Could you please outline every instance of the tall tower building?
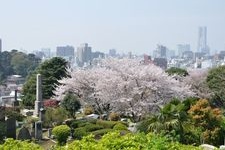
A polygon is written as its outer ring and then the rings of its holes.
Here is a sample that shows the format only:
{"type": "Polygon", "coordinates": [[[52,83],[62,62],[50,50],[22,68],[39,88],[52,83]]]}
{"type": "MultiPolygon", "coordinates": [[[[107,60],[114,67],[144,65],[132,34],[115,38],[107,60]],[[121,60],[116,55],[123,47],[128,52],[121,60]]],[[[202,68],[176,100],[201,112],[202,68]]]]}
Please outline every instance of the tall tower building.
{"type": "Polygon", "coordinates": [[[207,45],[207,27],[205,26],[203,27],[199,27],[198,32],[198,49],[197,47],[198,52],[205,53],[205,54],[209,54],[209,49],[207,45]]]}
{"type": "Polygon", "coordinates": [[[2,40],[0,38],[0,52],[2,52],[2,40]]]}
{"type": "Polygon", "coordinates": [[[62,57],[68,61],[71,62],[75,61],[74,60],[75,55],[74,51],[74,47],[72,46],[58,46],[56,49],[56,56],[61,57],[62,57]]]}
{"type": "Polygon", "coordinates": [[[93,48],[89,47],[87,43],[83,43],[85,44],[81,44],[80,47],[77,48],[77,62],[79,66],[83,66],[85,62],[86,63],[90,63],[92,60],[92,49],[93,48]]]}

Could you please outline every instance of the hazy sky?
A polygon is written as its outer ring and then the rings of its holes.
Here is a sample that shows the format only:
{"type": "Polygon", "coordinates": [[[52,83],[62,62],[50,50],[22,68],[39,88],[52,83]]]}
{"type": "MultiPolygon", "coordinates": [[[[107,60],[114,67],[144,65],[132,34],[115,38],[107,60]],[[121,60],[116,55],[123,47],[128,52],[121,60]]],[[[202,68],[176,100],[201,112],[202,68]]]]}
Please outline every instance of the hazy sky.
{"type": "Polygon", "coordinates": [[[176,49],[176,45],[181,43],[190,43],[192,50],[196,51],[197,43],[197,34],[199,26],[208,26],[208,44],[212,50],[225,50],[225,0],[0,0],[0,37],[3,41],[3,50],[20,49],[24,49],[28,51],[37,50],[46,47],[50,47],[54,52],[56,46],[63,45],[72,45],[76,47],[85,42],[89,43],[93,48],[94,51],[102,51],[107,52],[110,48],[114,48],[121,52],[126,52],[131,51],[138,54],[149,53],[156,48],[156,44],[163,44],[171,49],[176,49]]]}

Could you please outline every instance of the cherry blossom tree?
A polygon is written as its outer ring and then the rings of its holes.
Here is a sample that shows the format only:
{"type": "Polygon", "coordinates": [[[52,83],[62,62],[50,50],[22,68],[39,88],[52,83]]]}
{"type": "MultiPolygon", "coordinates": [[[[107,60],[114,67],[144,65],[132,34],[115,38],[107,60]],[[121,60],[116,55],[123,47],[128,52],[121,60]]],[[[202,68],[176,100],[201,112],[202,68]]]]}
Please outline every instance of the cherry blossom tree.
{"type": "Polygon", "coordinates": [[[70,73],[72,78],[64,79],[60,82],[64,84],[57,89],[55,94],[58,95],[57,99],[61,100],[65,94],[66,91],[71,91],[75,93],[82,99],[82,103],[92,105],[100,114],[103,113],[112,111],[117,112],[134,117],[141,116],[145,114],[150,112],[155,111],[161,106],[170,101],[174,97],[182,99],[188,96],[193,96],[194,94],[190,89],[190,87],[179,81],[174,79],[166,74],[164,70],[152,64],[148,65],[145,65],[138,60],[128,59],[105,59],[97,66],[93,67],[89,69],[77,69],[70,73]]]}

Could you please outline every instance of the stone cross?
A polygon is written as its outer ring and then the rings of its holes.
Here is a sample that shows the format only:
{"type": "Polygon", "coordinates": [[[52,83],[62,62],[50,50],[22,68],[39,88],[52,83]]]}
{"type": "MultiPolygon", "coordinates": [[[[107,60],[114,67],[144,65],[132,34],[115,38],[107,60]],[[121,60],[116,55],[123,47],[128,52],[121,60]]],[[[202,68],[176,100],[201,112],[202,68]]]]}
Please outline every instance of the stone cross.
{"type": "Polygon", "coordinates": [[[38,117],[40,113],[40,109],[42,108],[42,79],[41,74],[37,74],[36,90],[36,94],[35,109],[34,114],[37,118],[38,117]]]}

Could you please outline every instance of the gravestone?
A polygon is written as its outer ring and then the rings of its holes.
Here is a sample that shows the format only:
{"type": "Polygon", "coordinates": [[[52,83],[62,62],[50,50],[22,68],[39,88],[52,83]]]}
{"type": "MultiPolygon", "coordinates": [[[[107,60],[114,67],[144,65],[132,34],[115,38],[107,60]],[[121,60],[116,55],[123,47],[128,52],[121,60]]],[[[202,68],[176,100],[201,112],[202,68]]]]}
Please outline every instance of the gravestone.
{"type": "Polygon", "coordinates": [[[41,121],[37,121],[36,123],[35,121],[35,139],[40,140],[42,139],[42,122],[41,121]]]}
{"type": "Polygon", "coordinates": [[[14,118],[8,118],[6,121],[6,136],[7,138],[11,138],[16,139],[16,119],[14,118]]]}
{"type": "Polygon", "coordinates": [[[5,121],[5,107],[1,106],[0,107],[0,121],[5,121]]]}
{"type": "Polygon", "coordinates": [[[34,121],[31,125],[31,135],[34,139],[35,137],[35,123],[34,121]]]}
{"type": "Polygon", "coordinates": [[[22,127],[19,132],[18,135],[17,139],[20,140],[31,140],[31,136],[29,131],[26,127],[22,127]]]}
{"type": "Polygon", "coordinates": [[[52,132],[52,128],[49,128],[48,131],[48,137],[51,138],[52,132]]]}
{"type": "Polygon", "coordinates": [[[19,105],[19,101],[17,99],[18,95],[17,97],[18,90],[15,90],[15,99],[13,103],[13,107],[18,107],[19,105]]]}

